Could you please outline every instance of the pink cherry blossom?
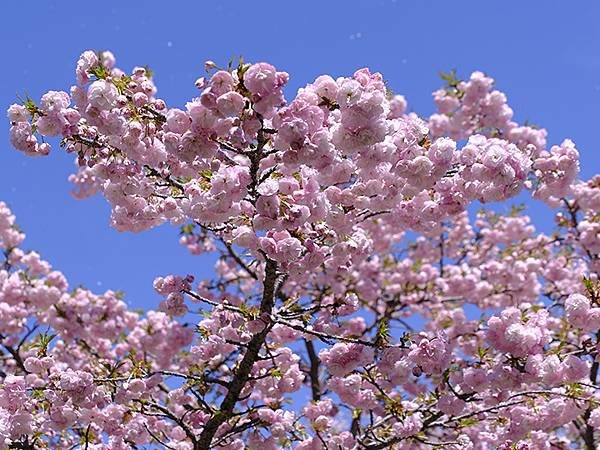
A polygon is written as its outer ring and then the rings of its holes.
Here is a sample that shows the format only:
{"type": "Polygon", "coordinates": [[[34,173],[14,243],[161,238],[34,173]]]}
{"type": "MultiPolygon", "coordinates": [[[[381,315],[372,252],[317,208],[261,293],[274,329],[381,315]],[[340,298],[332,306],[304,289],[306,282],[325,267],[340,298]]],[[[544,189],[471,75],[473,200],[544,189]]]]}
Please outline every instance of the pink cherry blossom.
{"type": "Polygon", "coordinates": [[[157,310],[133,311],[115,290],[95,293],[68,279],[41,254],[23,245],[25,238],[7,204],[0,204],[0,445],[7,448],[143,448],[252,450],[354,450],[447,448],[453,450],[593,448],[599,447],[600,410],[599,373],[600,355],[600,175],[579,181],[579,151],[570,139],[551,146],[545,129],[518,123],[508,100],[489,75],[476,71],[462,81],[455,72],[443,75],[446,85],[432,94],[437,112],[426,118],[408,110],[405,96],[391,93],[382,74],[364,68],[337,78],[322,74],[287,100],[284,94],[290,75],[265,62],[231,64],[224,70],[214,61],[205,62],[206,75],[196,80],[197,97],[178,107],[160,99],[150,71],[140,66],[127,72],[118,68],[113,53],[84,51],[75,65],[75,86],[8,107],[10,144],[28,156],[46,156],[57,139],[75,159],[74,196],[81,199],[99,192],[110,204],[112,226],[122,232],[140,232],[167,222],[179,228],[178,242],[193,254],[213,254],[214,276],[197,281],[192,274],[166,274],[154,279],[157,310]],[[510,202],[527,191],[554,211],[556,229],[551,235],[537,231],[535,221],[510,202]],[[486,207],[474,213],[478,201],[486,207]]]}

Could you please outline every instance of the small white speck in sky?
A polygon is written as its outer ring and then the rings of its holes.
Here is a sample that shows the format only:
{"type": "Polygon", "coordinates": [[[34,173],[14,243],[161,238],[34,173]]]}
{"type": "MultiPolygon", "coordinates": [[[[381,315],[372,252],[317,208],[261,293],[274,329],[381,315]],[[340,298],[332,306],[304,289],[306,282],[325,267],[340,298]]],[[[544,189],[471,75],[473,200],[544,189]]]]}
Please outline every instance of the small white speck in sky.
{"type": "Polygon", "coordinates": [[[169,47],[169,48],[173,46],[173,45],[172,41],[168,41],[167,43],[167,47],[169,47]]]}
{"type": "Polygon", "coordinates": [[[357,33],[352,34],[349,36],[350,40],[358,39],[362,38],[362,34],[361,32],[357,32],[357,33]]]}

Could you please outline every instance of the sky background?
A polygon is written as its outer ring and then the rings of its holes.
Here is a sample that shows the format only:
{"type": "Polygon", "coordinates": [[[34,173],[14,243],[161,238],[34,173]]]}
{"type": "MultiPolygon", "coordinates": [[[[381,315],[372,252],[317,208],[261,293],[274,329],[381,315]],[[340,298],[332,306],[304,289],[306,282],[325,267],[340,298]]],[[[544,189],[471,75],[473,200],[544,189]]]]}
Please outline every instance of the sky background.
{"type": "MultiPolygon", "coordinates": [[[[4,55],[0,77],[0,107],[5,109],[25,92],[37,101],[46,90],[68,90],[74,82],[74,68],[79,55],[86,49],[113,51],[119,67],[128,72],[134,65],[151,67],[160,96],[171,106],[181,106],[198,93],[193,81],[203,74],[203,62],[209,58],[223,67],[232,56],[243,55],[246,61],[267,61],[291,74],[287,95],[289,100],[299,88],[321,75],[348,76],[363,66],[383,73],[393,91],[407,96],[410,110],[426,116],[433,112],[432,91],[442,85],[437,73],[454,68],[465,78],[474,70],[482,70],[497,79],[497,87],[507,94],[517,122],[526,120],[549,129],[549,144],[558,144],[567,137],[574,140],[581,154],[583,179],[600,172],[597,137],[600,126],[600,2],[584,1],[416,1],[391,0],[217,1],[166,1],[120,2],[42,1],[3,2],[0,8],[0,54],[4,55]]],[[[71,197],[67,178],[74,168],[73,158],[54,145],[52,157],[31,159],[11,148],[8,138],[9,123],[0,120],[0,166],[0,199],[8,203],[28,237],[23,247],[36,250],[67,276],[72,286],[84,285],[96,291],[123,290],[133,307],[155,308],[160,300],[151,287],[154,277],[171,273],[209,277],[212,271],[211,258],[190,256],[178,243],[178,230],[168,225],[140,234],[120,233],[108,227],[109,207],[100,196],[79,202],[71,197]]],[[[538,205],[528,204],[538,229],[552,230],[549,213],[538,205]]]]}

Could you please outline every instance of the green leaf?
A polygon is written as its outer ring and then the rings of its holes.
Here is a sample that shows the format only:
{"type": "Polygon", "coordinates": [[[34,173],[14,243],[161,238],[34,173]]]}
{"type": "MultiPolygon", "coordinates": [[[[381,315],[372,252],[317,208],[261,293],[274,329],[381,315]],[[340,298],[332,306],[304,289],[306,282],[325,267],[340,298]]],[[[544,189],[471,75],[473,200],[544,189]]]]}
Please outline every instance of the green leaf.
{"type": "Polygon", "coordinates": [[[423,265],[423,263],[421,259],[415,259],[415,261],[412,266],[411,269],[413,272],[418,273],[421,269],[423,265]]]}
{"type": "Polygon", "coordinates": [[[447,73],[439,72],[439,76],[451,87],[456,87],[459,85],[458,84],[462,81],[457,78],[457,73],[456,69],[452,69],[447,73]]]}
{"type": "Polygon", "coordinates": [[[196,224],[190,223],[182,226],[181,225],[180,233],[183,234],[192,234],[194,230],[196,224]]]}
{"type": "Polygon", "coordinates": [[[584,276],[582,281],[587,291],[592,291],[594,287],[593,283],[591,279],[584,276]]]}
{"type": "Polygon", "coordinates": [[[458,424],[459,428],[461,428],[473,426],[479,423],[478,419],[474,418],[466,418],[461,420],[460,420],[458,424]]]}
{"type": "Polygon", "coordinates": [[[233,63],[236,57],[237,56],[232,56],[229,61],[228,64],[228,71],[232,71],[231,70],[233,66],[233,63]]]}
{"type": "Polygon", "coordinates": [[[511,207],[510,214],[509,212],[510,217],[515,217],[520,215],[526,208],[526,207],[524,203],[523,203],[516,205],[512,205],[511,207]]]}
{"type": "Polygon", "coordinates": [[[210,181],[212,176],[212,171],[209,169],[204,169],[199,172],[200,175],[207,180],[210,181]]]}
{"type": "Polygon", "coordinates": [[[376,344],[380,347],[387,345],[390,339],[389,323],[388,319],[384,318],[379,324],[376,335],[376,344]]]}
{"type": "Polygon", "coordinates": [[[479,357],[482,361],[487,354],[489,350],[488,348],[482,347],[478,347],[477,351],[479,357]]]}

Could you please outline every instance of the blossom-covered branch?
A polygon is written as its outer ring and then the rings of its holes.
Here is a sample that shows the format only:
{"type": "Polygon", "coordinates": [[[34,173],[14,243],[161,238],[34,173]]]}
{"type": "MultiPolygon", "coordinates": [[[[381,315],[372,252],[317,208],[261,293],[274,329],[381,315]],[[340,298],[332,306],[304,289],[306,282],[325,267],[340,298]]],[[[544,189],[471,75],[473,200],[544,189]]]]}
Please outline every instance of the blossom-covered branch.
{"type": "Polygon", "coordinates": [[[443,75],[445,86],[433,94],[438,111],[428,118],[408,112],[405,97],[391,93],[381,75],[362,68],[349,77],[320,76],[288,101],[283,93],[289,76],[266,63],[240,63],[222,69],[207,61],[207,76],[196,81],[199,94],[179,110],[158,97],[151,72],[138,66],[129,75],[116,67],[112,53],[84,51],[76,66],[76,85],[68,92],[49,91],[38,104],[28,97],[8,109],[12,145],[30,156],[48,155],[54,138],[77,159],[78,171],[71,177],[78,199],[100,192],[111,205],[111,224],[119,230],[137,232],[168,222],[180,227],[180,241],[192,254],[217,253],[213,278],[198,281],[191,275],[168,275],[154,279],[154,288],[163,298],[158,311],[131,312],[117,292],[94,293],[82,288],[70,289],[65,277],[37,254],[20,249],[24,238],[7,206],[0,203],[0,242],[4,258],[0,278],[0,445],[9,448],[140,448],[254,450],[354,450],[442,448],[482,450],[596,448],[600,441],[599,347],[600,343],[600,177],[579,181],[579,154],[571,140],[547,148],[547,130],[517,123],[503,93],[495,89],[494,80],[479,71],[462,81],[453,73],[443,75]],[[538,231],[520,206],[500,215],[492,207],[475,213],[474,205],[509,201],[524,190],[556,211],[555,231],[550,235],[538,231]]]}

